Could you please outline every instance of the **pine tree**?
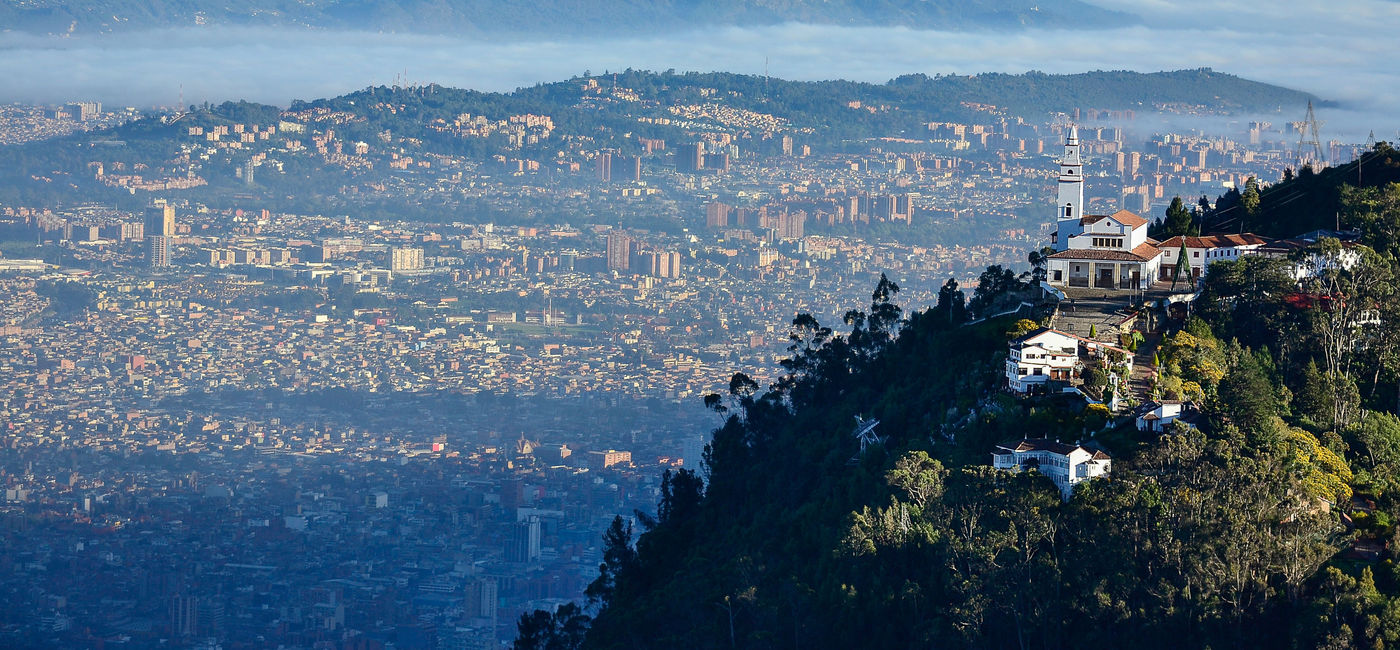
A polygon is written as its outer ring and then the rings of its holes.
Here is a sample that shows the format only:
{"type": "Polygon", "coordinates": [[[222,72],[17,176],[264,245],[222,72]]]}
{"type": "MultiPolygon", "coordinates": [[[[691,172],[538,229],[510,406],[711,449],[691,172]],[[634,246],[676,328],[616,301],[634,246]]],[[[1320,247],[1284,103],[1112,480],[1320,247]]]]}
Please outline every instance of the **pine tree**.
{"type": "Polygon", "coordinates": [[[1167,237],[1188,235],[1193,221],[1191,212],[1186,209],[1180,196],[1176,196],[1166,211],[1166,216],[1163,225],[1167,237]]]}
{"type": "Polygon", "coordinates": [[[1171,288],[1173,291],[1177,283],[1184,273],[1187,278],[1191,278],[1191,270],[1188,258],[1188,252],[1185,239],[1183,238],[1181,246],[1178,252],[1178,258],[1173,273],[1171,288]]]}

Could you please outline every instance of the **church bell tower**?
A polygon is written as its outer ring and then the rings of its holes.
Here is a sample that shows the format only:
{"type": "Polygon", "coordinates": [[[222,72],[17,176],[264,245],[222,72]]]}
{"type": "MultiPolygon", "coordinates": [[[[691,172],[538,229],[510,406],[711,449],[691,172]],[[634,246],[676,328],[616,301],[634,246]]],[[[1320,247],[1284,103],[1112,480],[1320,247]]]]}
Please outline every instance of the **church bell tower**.
{"type": "Polygon", "coordinates": [[[1083,174],[1077,126],[1070,126],[1064,145],[1064,153],[1059,162],[1060,170],[1058,179],[1056,232],[1051,243],[1058,249],[1066,248],[1068,237],[1082,233],[1081,217],[1084,203],[1083,174]]]}

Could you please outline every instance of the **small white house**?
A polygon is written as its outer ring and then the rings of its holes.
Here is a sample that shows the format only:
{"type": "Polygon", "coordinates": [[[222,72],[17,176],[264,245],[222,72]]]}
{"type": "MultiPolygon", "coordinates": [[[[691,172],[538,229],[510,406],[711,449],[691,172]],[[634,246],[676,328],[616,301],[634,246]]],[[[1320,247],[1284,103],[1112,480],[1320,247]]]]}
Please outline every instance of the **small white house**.
{"type": "Polygon", "coordinates": [[[1196,428],[1193,417],[1199,413],[1190,404],[1177,401],[1163,401],[1145,406],[1136,419],[1136,426],[1139,431],[1148,432],[1163,433],[1172,422],[1180,422],[1191,428],[1196,428]]]}
{"type": "Polygon", "coordinates": [[[1111,457],[1101,450],[1091,450],[1081,445],[1072,445],[1046,439],[1034,439],[1028,438],[999,445],[992,455],[993,468],[1016,472],[1034,469],[1052,479],[1062,493],[1062,499],[1069,500],[1075,486],[1084,481],[1111,474],[1111,457]]]}
{"type": "Polygon", "coordinates": [[[1051,380],[1066,381],[1071,379],[1079,359],[1079,338],[1053,329],[1041,329],[1018,338],[1010,342],[1005,372],[1010,390],[1019,393],[1030,393],[1037,386],[1051,380]]]}
{"type": "Polygon", "coordinates": [[[1020,394],[1031,393],[1043,388],[1047,381],[1073,381],[1077,376],[1082,360],[1101,356],[1112,350],[1128,365],[1131,373],[1131,356],[1126,350],[1050,328],[1042,328],[1010,341],[1005,368],[1005,374],[1010,390],[1020,394]]]}

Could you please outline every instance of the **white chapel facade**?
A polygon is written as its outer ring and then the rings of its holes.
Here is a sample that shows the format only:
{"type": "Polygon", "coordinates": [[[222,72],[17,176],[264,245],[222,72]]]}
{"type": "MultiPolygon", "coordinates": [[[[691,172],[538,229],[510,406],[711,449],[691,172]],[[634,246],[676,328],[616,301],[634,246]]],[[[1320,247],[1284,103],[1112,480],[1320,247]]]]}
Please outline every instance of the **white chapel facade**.
{"type": "Polygon", "coordinates": [[[1057,184],[1057,212],[1056,227],[1050,242],[1057,251],[1048,257],[1047,280],[1051,285],[1060,286],[1131,290],[1147,289],[1159,276],[1163,253],[1156,241],[1147,237],[1148,220],[1127,210],[1121,210],[1112,215],[1084,215],[1084,179],[1077,127],[1070,127],[1065,142],[1057,184]]]}

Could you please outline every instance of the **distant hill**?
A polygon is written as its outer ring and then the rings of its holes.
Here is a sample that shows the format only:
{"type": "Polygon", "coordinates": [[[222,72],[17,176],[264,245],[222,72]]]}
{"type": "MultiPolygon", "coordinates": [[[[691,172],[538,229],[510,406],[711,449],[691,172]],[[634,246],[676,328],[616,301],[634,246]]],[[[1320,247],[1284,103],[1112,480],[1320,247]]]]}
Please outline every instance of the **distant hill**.
{"type": "Polygon", "coordinates": [[[679,29],[713,25],[763,25],[790,22],[845,25],[873,25],[955,30],[1032,27],[1107,27],[1137,22],[1135,17],[1075,0],[680,0],[595,2],[587,0],[543,0],[539,2],[510,2],[506,0],[229,0],[221,3],[208,0],[97,0],[89,3],[54,0],[3,0],[0,4],[0,29],[50,34],[95,33],[206,25],[283,26],[445,34],[597,34],[679,29]]]}
{"type": "MultiPolygon", "coordinates": [[[[805,144],[831,151],[862,146],[866,137],[930,138],[930,121],[984,122],[999,118],[980,111],[994,104],[1001,116],[1038,120],[1079,107],[1149,110],[1160,104],[1191,104],[1209,112],[1268,111],[1304,105],[1312,95],[1205,69],[1154,73],[1106,72],[1060,75],[1037,73],[931,77],[913,74],[882,84],[841,81],[794,81],[725,73],[623,72],[542,84],[502,94],[439,86],[373,87],[333,98],[294,102],[289,110],[325,109],[354,116],[334,129],[344,141],[377,142],[383,132],[391,132],[412,155],[445,154],[484,160],[496,155],[531,158],[549,154],[552,140],[513,146],[505,137],[463,138],[436,127],[466,113],[496,121],[520,114],[550,115],[558,136],[586,137],[597,146],[642,154],[640,138],[682,141],[695,138],[695,128],[735,128],[743,151],[761,151],[773,134],[760,127],[732,127],[704,121],[676,122],[671,108],[714,103],[773,118],[805,144]],[[613,84],[635,96],[635,101],[612,101],[613,84]]],[[[158,166],[178,155],[189,126],[274,123],[280,119],[300,120],[275,106],[232,102],[196,109],[176,123],[154,116],[108,130],[0,149],[0,200],[24,204],[47,200],[137,201],[92,179],[86,166],[94,160],[158,166]],[[61,185],[40,181],[56,171],[71,175],[72,184],[61,185]],[[120,148],[88,146],[95,141],[124,143],[120,148]]],[[[352,173],[335,165],[298,164],[299,175],[264,175],[260,183],[269,200],[294,193],[300,202],[294,208],[308,211],[345,209],[339,189],[352,173]]],[[[189,192],[210,201],[221,192],[248,190],[234,180],[233,168],[210,176],[210,186],[189,192]]],[[[385,205],[401,216],[433,211],[420,205],[385,205]]],[[[234,156],[220,164],[235,165],[234,156]]]]}
{"type": "MultiPolygon", "coordinates": [[[[1191,104],[1206,112],[1271,112],[1320,100],[1309,94],[1206,69],[1163,72],[1099,71],[1068,75],[1038,73],[930,76],[907,75],[883,84],[844,81],[794,81],[728,73],[674,73],[630,70],[590,77],[600,86],[634,90],[643,103],[607,103],[598,110],[582,111],[574,109],[586,94],[583,88],[589,77],[519,89],[510,93],[490,93],[433,86],[417,89],[372,88],[336,98],[294,103],[293,110],[311,107],[349,112],[367,118],[360,126],[364,139],[385,128],[413,137],[434,138],[426,126],[431,119],[450,119],[463,112],[499,119],[518,113],[548,114],[567,132],[594,134],[613,132],[666,139],[682,135],[680,127],[637,124],[636,116],[651,111],[658,117],[670,117],[667,106],[717,103],[784,119],[794,127],[811,129],[803,139],[810,143],[835,143],[869,137],[900,136],[918,138],[928,137],[927,123],[940,120],[989,120],[979,109],[993,106],[1003,114],[1037,120],[1053,112],[1069,113],[1078,108],[1154,110],[1158,106],[1191,104]]],[[[617,146],[637,146],[633,140],[617,146]]]]}

